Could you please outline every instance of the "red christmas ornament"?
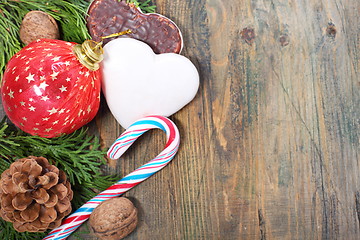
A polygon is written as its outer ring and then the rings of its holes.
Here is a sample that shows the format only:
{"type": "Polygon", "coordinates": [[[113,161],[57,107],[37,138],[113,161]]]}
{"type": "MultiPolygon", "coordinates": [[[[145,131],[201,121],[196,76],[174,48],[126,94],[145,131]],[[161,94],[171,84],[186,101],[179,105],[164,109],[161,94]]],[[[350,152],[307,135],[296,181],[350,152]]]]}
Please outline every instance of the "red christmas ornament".
{"type": "Polygon", "coordinates": [[[102,49],[100,45],[92,41],[86,41],[81,45],[74,43],[57,40],[43,39],[31,43],[25,47],[10,59],[4,74],[1,91],[4,108],[10,120],[17,126],[24,131],[30,134],[50,138],[70,133],[81,127],[93,119],[98,111],[100,100],[100,91],[101,75],[98,64],[102,59],[102,49]]]}

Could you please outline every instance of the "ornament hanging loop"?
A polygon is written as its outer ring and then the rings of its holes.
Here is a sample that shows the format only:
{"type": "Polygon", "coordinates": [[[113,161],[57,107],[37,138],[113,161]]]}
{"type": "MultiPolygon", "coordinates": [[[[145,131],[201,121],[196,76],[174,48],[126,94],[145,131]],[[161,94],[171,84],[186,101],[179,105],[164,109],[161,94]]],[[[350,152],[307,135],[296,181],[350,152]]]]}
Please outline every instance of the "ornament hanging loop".
{"type": "Polygon", "coordinates": [[[102,40],[109,38],[116,37],[132,33],[132,32],[129,28],[128,30],[117,33],[116,33],[106,36],[101,37],[102,40]]]}
{"type": "Polygon", "coordinates": [[[99,64],[103,59],[103,49],[102,47],[103,43],[103,39],[104,39],[121,36],[123,35],[132,33],[132,32],[129,28],[128,30],[113,34],[107,36],[101,37],[101,42],[97,42],[92,40],[85,40],[82,44],[78,44],[74,46],[74,51],[77,57],[81,63],[89,69],[93,71],[94,71],[98,70],[100,66],[99,64]]]}

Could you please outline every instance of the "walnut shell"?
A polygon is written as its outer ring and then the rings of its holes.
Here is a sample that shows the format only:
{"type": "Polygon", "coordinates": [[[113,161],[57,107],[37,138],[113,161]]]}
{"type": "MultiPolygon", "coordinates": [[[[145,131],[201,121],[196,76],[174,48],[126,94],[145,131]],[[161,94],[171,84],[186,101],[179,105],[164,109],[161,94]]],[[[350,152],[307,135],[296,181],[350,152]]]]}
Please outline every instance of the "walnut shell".
{"type": "Polygon", "coordinates": [[[22,23],[20,27],[20,38],[22,42],[26,45],[35,40],[43,38],[52,39],[59,39],[60,37],[59,29],[55,19],[48,14],[44,12],[40,11],[29,11],[24,17],[22,23]]]}
{"type": "Polygon", "coordinates": [[[117,240],[121,239],[125,237],[133,231],[136,227],[138,221],[137,214],[137,209],[129,199],[122,197],[118,197],[120,198],[115,198],[105,201],[95,208],[89,219],[89,223],[94,234],[99,238],[103,240],[117,240]]]}

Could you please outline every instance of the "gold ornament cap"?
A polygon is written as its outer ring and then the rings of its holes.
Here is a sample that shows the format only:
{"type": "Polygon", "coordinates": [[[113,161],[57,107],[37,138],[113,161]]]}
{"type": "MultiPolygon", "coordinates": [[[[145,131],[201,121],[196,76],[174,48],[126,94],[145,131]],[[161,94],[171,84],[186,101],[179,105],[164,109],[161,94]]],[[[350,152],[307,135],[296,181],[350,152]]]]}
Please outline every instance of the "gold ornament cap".
{"type": "Polygon", "coordinates": [[[79,61],[90,70],[94,71],[98,70],[100,66],[99,64],[103,59],[103,54],[104,52],[102,46],[102,42],[97,42],[90,40],[85,40],[82,44],[78,44],[74,46],[74,51],[79,61]]]}
{"type": "MultiPolygon", "coordinates": [[[[74,46],[74,51],[79,61],[90,70],[95,71],[99,69],[99,64],[103,59],[103,54],[104,52],[102,47],[103,43],[101,40],[101,42],[96,42],[92,40],[85,40],[82,44],[78,44],[74,46]]],[[[103,39],[116,37],[132,33],[132,32],[129,28],[128,30],[102,37],[101,38],[103,41],[103,39]]]]}

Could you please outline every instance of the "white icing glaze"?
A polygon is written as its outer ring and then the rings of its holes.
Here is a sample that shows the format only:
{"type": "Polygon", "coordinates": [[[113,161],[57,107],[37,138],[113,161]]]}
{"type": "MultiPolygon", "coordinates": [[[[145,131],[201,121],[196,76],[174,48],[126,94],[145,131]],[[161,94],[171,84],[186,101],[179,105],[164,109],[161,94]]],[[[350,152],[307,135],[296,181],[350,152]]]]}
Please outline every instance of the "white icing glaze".
{"type": "Polygon", "coordinates": [[[112,113],[122,127],[127,128],[135,121],[145,116],[152,115],[170,116],[179,110],[192,100],[195,96],[199,86],[199,75],[195,67],[190,60],[185,57],[178,54],[170,53],[158,54],[157,56],[148,45],[140,41],[129,38],[119,38],[111,41],[104,47],[103,74],[103,79],[102,88],[108,105],[112,113]]]}

